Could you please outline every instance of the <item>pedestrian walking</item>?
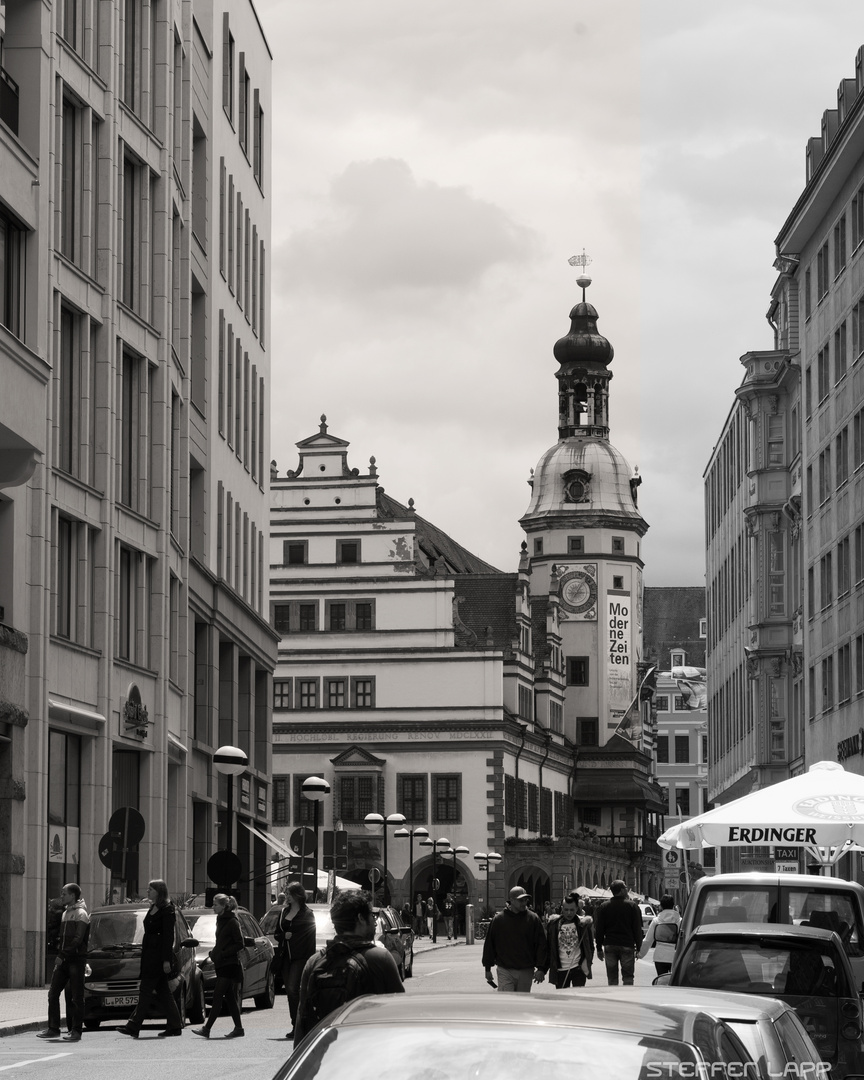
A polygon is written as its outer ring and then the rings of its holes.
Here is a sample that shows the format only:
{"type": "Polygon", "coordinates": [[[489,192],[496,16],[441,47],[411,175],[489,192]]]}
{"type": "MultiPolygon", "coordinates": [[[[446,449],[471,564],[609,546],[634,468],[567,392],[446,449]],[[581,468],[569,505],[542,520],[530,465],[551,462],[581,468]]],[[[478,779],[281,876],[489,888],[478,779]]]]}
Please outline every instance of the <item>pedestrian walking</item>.
{"type": "Polygon", "coordinates": [[[318,1021],[345,1002],[366,993],[404,993],[404,987],[395,962],[388,950],[376,948],[374,940],[377,922],[370,895],[362,890],[347,890],[336,895],[329,913],[337,936],[311,958],[304,967],[300,989],[300,998],[294,1032],[295,1046],[318,1021]]]}
{"type": "Polygon", "coordinates": [[[598,959],[605,960],[608,985],[618,985],[620,971],[622,985],[633,985],[634,979],[636,954],[642,945],[643,935],[641,913],[636,903],[628,899],[628,888],[624,880],[615,880],[609,885],[613,896],[597,909],[595,920],[595,936],[598,959]]]}
{"type": "Polygon", "coordinates": [[[227,1003],[234,1025],[233,1030],[227,1033],[223,1038],[235,1038],[244,1036],[239,999],[239,988],[244,974],[238,956],[245,946],[242,932],[236,912],[237,904],[233,897],[220,893],[213,897],[212,908],[216,915],[216,926],[215,943],[209,954],[215,970],[216,978],[210,1012],[203,1027],[191,1029],[194,1034],[208,1039],[215,1022],[222,1013],[223,1003],[227,1003]]]}
{"type": "Polygon", "coordinates": [[[165,880],[155,879],[148,883],[148,895],[151,905],[143,921],[144,934],[142,941],[138,1005],[126,1024],[118,1029],[120,1033],[137,1039],[142,1026],[149,1015],[154,993],[158,1009],[166,1016],[166,1028],[158,1033],[159,1037],[181,1036],[183,1024],[170,983],[180,975],[174,950],[176,914],[165,880]]]}
{"type": "Polygon", "coordinates": [[[426,919],[428,934],[432,938],[435,933],[435,927],[438,911],[434,895],[430,894],[426,902],[426,919]]]}
{"type": "Polygon", "coordinates": [[[421,937],[424,935],[425,923],[425,905],[421,893],[417,893],[415,898],[414,915],[414,931],[417,937],[421,937]]]}
{"type": "Polygon", "coordinates": [[[60,994],[65,990],[67,1033],[61,1037],[68,1042],[77,1042],[82,1038],[84,1011],[84,983],[87,945],[90,921],[80,886],[70,882],[63,887],[60,896],[62,911],[57,939],[57,956],[52,974],[48,998],[48,1026],[36,1036],[43,1039],[61,1038],[60,1017],[60,994]]]}
{"type": "Polygon", "coordinates": [[[594,952],[593,919],[579,914],[578,895],[572,892],[563,900],[561,915],[550,914],[546,932],[547,936],[548,968],[550,981],[559,989],[574,986],[581,987],[593,976],[591,971],[594,952]]]}
{"type": "Polygon", "coordinates": [[[540,916],[528,909],[529,896],[522,887],[516,886],[510,890],[507,906],[492,919],[485,937],[482,958],[487,982],[495,988],[492,966],[497,967],[498,980],[497,989],[504,992],[530,992],[533,982],[541,983],[545,977],[547,954],[546,936],[540,916]]]}
{"type": "Polygon", "coordinates": [[[455,931],[455,924],[456,906],[452,894],[448,893],[445,898],[443,909],[447,939],[450,940],[456,936],[455,931]]]}
{"type": "Polygon", "coordinates": [[[285,888],[285,901],[275,933],[279,948],[278,961],[281,967],[283,983],[288,1001],[291,1028],[286,1037],[292,1039],[296,1025],[297,1010],[299,1002],[301,977],[306,963],[315,952],[316,934],[314,915],[307,905],[305,889],[299,881],[292,881],[285,888]]]}
{"type": "Polygon", "coordinates": [[[639,951],[639,957],[644,958],[650,948],[654,946],[653,958],[657,976],[670,973],[674,958],[681,919],[680,914],[675,910],[673,897],[667,893],[660,900],[660,911],[650,923],[639,951]]]}

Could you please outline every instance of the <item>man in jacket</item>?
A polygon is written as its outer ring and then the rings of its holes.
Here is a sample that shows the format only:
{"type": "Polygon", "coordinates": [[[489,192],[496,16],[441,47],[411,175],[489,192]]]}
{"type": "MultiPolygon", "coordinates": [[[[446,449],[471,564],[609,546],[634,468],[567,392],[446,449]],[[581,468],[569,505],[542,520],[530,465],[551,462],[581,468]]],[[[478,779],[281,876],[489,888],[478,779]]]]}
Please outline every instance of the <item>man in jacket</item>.
{"type": "Polygon", "coordinates": [[[547,925],[548,970],[550,979],[558,989],[573,986],[584,986],[587,979],[591,978],[591,967],[594,951],[593,918],[587,916],[579,917],[578,894],[570,893],[564,900],[560,916],[551,915],[547,925]]]}
{"type": "Polygon", "coordinates": [[[624,880],[614,880],[609,887],[613,897],[601,905],[596,915],[595,932],[598,959],[605,960],[608,985],[618,985],[619,977],[618,970],[620,965],[621,980],[624,985],[633,985],[634,979],[636,954],[641,946],[643,935],[641,914],[637,904],[627,898],[628,888],[624,880]]]}
{"type": "Polygon", "coordinates": [[[359,955],[364,976],[356,982],[353,993],[346,997],[338,1005],[364,994],[404,993],[404,988],[396,963],[388,950],[376,946],[374,939],[377,927],[377,922],[370,896],[361,890],[347,890],[336,895],[329,913],[337,935],[325,947],[310,958],[304,967],[300,985],[299,1002],[293,1035],[296,1046],[320,1018],[315,1012],[316,974],[322,968],[327,969],[333,958],[339,952],[359,955]]]}
{"type": "Polygon", "coordinates": [[[528,908],[529,896],[522,887],[516,886],[510,890],[507,906],[493,918],[484,941],[482,959],[487,981],[494,987],[492,967],[497,966],[499,992],[530,992],[533,981],[539,983],[545,979],[547,952],[546,934],[540,917],[528,908]]]}
{"type": "Polygon", "coordinates": [[[64,908],[62,915],[59,934],[58,953],[52,975],[48,998],[48,1026],[36,1036],[45,1039],[60,1038],[60,994],[65,988],[66,994],[67,1022],[68,1031],[62,1038],[69,1042],[81,1041],[84,1013],[84,979],[90,919],[85,903],[81,898],[81,887],[76,883],[68,883],[63,887],[60,898],[64,908]]]}

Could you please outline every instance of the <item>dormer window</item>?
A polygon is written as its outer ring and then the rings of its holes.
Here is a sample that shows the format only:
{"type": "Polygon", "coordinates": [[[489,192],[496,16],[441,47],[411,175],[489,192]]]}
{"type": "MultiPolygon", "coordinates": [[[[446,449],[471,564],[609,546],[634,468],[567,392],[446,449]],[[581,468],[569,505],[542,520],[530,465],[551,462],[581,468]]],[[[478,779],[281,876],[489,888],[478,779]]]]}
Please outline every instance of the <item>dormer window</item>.
{"type": "Polygon", "coordinates": [[[564,475],[565,497],[565,502],[578,503],[588,502],[591,475],[583,470],[572,470],[564,475]]]}

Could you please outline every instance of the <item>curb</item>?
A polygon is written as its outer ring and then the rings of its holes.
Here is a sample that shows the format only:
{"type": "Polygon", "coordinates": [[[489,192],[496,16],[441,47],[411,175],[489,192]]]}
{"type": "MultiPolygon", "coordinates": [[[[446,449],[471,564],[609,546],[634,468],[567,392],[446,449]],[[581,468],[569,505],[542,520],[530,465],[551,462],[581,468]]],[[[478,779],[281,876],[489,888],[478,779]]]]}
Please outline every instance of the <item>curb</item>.
{"type": "Polygon", "coordinates": [[[0,1024],[0,1038],[7,1036],[19,1034],[40,1029],[47,1025],[47,1020],[26,1020],[18,1022],[14,1022],[10,1024],[0,1024]]]}

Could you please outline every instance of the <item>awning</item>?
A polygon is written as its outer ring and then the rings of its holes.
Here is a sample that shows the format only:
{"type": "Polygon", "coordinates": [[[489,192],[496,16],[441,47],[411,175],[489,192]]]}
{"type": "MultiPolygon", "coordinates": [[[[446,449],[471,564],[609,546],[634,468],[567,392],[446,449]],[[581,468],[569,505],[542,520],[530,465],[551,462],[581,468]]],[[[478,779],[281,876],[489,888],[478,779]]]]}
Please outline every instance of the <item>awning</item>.
{"type": "Polygon", "coordinates": [[[167,734],[168,752],[171,759],[179,764],[183,763],[187,752],[187,748],[183,742],[169,731],[167,734]]]}
{"type": "Polygon", "coordinates": [[[50,718],[62,720],[98,730],[105,724],[105,716],[98,712],[90,709],[65,702],[49,697],[48,701],[50,718]]]}

